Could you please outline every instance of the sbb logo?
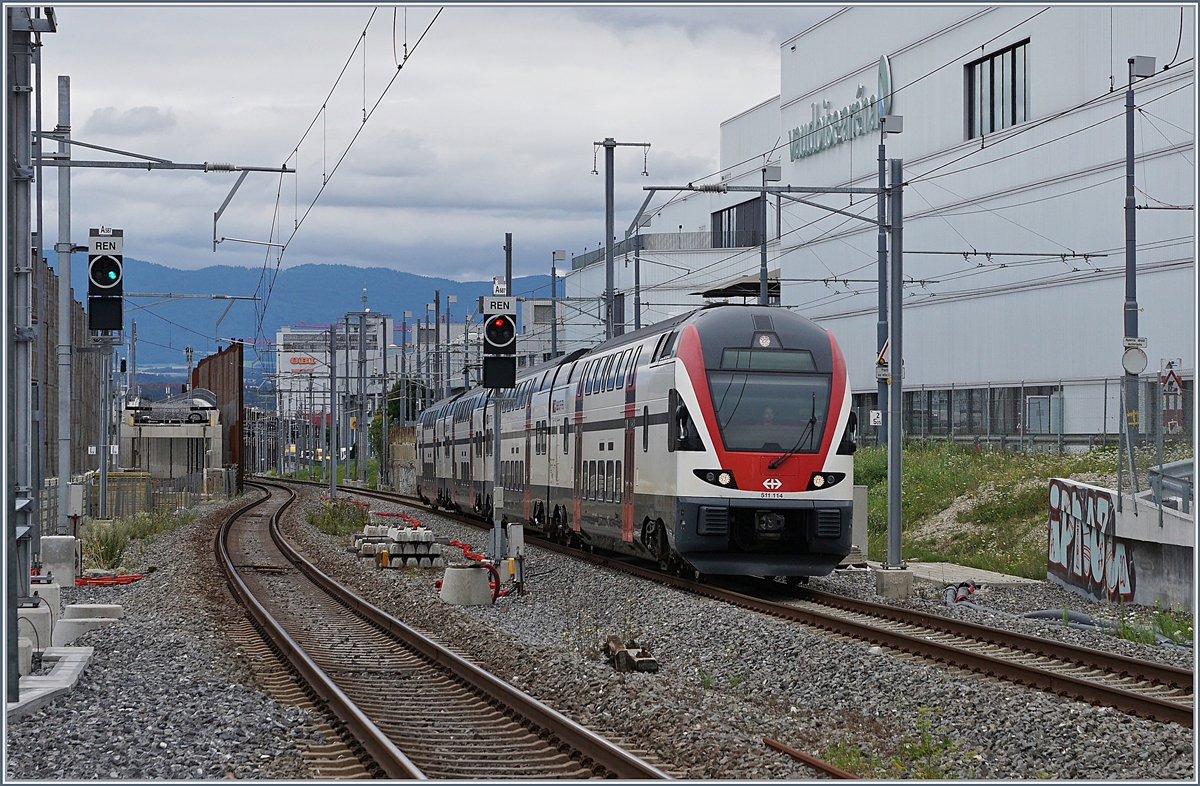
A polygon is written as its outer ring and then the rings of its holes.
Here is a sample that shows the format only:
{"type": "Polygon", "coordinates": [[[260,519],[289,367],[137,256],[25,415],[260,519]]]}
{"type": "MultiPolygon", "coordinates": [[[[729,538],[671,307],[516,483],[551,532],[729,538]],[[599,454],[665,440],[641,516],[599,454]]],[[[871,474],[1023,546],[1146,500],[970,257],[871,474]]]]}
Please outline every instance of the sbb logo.
{"type": "Polygon", "coordinates": [[[315,358],[297,357],[292,357],[289,362],[294,365],[315,365],[315,358]]]}

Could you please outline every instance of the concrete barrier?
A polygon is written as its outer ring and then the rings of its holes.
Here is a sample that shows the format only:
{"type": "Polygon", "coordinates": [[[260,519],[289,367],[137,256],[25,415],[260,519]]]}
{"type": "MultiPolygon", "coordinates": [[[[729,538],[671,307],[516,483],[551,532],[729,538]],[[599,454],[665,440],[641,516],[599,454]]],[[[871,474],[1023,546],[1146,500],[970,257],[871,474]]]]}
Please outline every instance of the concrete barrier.
{"type": "Polygon", "coordinates": [[[63,620],[98,618],[117,619],[124,617],[123,607],[118,604],[72,604],[64,607],[62,616],[63,620]]]}
{"type": "Polygon", "coordinates": [[[41,541],[43,569],[53,578],[54,583],[60,586],[74,586],[74,582],[77,575],[76,571],[77,547],[78,541],[74,536],[42,536],[41,541]]]}
{"type": "Polygon", "coordinates": [[[444,602],[454,605],[488,605],[492,603],[492,595],[490,587],[490,574],[485,567],[473,565],[447,567],[444,574],[440,597],[444,602]]]}
{"type": "Polygon", "coordinates": [[[17,609],[18,617],[18,636],[25,636],[31,640],[35,649],[41,651],[52,645],[52,633],[54,628],[51,613],[47,604],[43,602],[38,607],[21,607],[17,609]]]}

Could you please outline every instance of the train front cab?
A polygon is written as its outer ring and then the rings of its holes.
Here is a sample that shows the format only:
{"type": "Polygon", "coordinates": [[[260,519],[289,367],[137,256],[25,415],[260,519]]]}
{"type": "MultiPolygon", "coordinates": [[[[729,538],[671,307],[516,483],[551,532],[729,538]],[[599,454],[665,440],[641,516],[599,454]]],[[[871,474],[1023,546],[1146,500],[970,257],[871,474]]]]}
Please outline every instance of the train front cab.
{"type": "Polygon", "coordinates": [[[839,349],[829,333],[796,314],[778,308],[705,310],[692,324],[683,327],[678,338],[675,391],[668,405],[668,447],[676,461],[677,488],[673,547],[700,573],[775,576],[826,576],[849,553],[852,510],[854,427],[846,369],[839,349]]]}

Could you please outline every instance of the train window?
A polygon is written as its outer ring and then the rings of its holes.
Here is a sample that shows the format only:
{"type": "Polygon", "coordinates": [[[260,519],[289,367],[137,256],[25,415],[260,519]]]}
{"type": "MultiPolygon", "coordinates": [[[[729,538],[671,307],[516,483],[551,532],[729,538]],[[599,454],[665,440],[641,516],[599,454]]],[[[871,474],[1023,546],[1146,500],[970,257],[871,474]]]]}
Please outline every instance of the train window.
{"type": "Polygon", "coordinates": [[[602,460],[597,460],[597,474],[596,497],[597,501],[606,501],[605,484],[605,462],[602,460]]]}
{"type": "Polygon", "coordinates": [[[614,355],[612,366],[607,377],[607,390],[614,390],[616,386],[616,380],[622,361],[624,352],[614,355]]]}
{"type": "Polygon", "coordinates": [[[590,379],[590,373],[592,365],[592,361],[585,363],[581,374],[580,383],[585,395],[590,394],[591,390],[590,379]]]}
{"type": "Polygon", "coordinates": [[[721,369],[743,369],[767,371],[813,372],[817,370],[812,353],[807,350],[782,350],[756,351],[745,349],[726,349],[722,351],[721,369]]]}
{"type": "Polygon", "coordinates": [[[674,348],[674,344],[677,337],[678,331],[677,330],[671,332],[667,337],[660,352],[658,359],[661,360],[671,357],[674,348]]]}
{"type": "Polygon", "coordinates": [[[664,333],[660,335],[655,345],[655,349],[651,356],[651,362],[655,362],[658,358],[659,353],[664,342],[667,334],[664,333]]]}
{"type": "Polygon", "coordinates": [[[649,415],[648,406],[644,406],[642,420],[642,440],[643,452],[648,452],[649,442],[649,415]]]}
{"type": "Polygon", "coordinates": [[[589,477],[589,481],[588,486],[590,495],[589,499],[596,499],[597,479],[597,462],[592,460],[589,464],[589,469],[588,473],[589,477]]]}
{"type": "Polygon", "coordinates": [[[563,451],[564,455],[569,454],[569,441],[568,436],[570,432],[569,421],[566,417],[563,421],[562,435],[563,451]]]}
{"type": "Polygon", "coordinates": [[[627,375],[626,386],[630,387],[634,385],[637,365],[640,360],[641,347],[639,346],[634,353],[634,355],[628,368],[627,375]]]}
{"type": "Polygon", "coordinates": [[[591,376],[591,385],[592,393],[598,393],[601,389],[600,381],[603,377],[603,368],[606,360],[602,358],[596,361],[591,376]]]}
{"type": "Polygon", "coordinates": [[[624,373],[629,354],[631,350],[627,350],[619,356],[614,372],[615,387],[619,389],[624,387],[624,373]]]}
{"type": "Polygon", "coordinates": [[[614,480],[613,465],[613,461],[610,460],[606,462],[605,473],[605,500],[611,502],[614,500],[613,493],[614,480]]]}
{"type": "Polygon", "coordinates": [[[623,495],[623,486],[622,463],[620,460],[615,463],[614,488],[614,501],[621,504],[623,495]]]}

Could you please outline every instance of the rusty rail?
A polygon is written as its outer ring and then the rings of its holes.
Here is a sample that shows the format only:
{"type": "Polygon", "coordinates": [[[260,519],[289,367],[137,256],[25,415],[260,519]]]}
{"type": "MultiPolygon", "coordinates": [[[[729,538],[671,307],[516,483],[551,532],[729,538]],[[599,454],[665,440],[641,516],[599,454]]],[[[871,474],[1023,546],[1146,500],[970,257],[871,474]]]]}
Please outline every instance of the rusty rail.
{"type": "Polygon", "coordinates": [[[764,737],[763,742],[769,747],[787,754],[819,771],[840,779],[861,779],[858,775],[846,771],[815,757],[793,748],[770,737],[764,737]]]}

